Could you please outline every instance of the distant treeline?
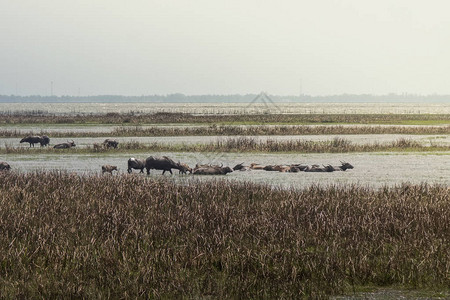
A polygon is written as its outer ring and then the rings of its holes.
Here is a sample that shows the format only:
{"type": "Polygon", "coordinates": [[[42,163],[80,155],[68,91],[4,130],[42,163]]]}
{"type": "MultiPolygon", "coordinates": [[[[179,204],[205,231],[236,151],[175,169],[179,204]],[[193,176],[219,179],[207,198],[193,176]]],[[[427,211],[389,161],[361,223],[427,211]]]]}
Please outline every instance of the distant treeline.
{"type": "MultiPolygon", "coordinates": [[[[27,96],[5,95],[0,95],[0,103],[35,102],[54,103],[63,102],[83,102],[87,103],[91,102],[98,103],[131,102],[179,103],[248,103],[252,101],[262,102],[255,98],[259,95],[257,94],[242,94],[220,95],[187,95],[176,93],[175,94],[161,95],[126,96],[116,95],[78,96],[47,96],[33,95],[27,96]]],[[[289,95],[285,96],[277,95],[269,95],[269,99],[266,102],[271,100],[278,103],[289,102],[307,103],[314,102],[397,102],[418,102],[437,103],[450,102],[450,95],[427,95],[405,94],[390,94],[382,95],[360,94],[342,94],[340,95],[317,96],[303,95],[289,95]]]]}

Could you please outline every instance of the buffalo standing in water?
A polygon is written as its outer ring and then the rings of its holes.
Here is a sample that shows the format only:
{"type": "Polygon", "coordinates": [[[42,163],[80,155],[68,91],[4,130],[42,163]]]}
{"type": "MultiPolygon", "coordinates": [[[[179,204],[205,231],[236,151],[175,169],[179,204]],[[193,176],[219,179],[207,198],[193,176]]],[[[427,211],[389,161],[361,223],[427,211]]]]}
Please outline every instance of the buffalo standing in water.
{"type": "Polygon", "coordinates": [[[171,169],[176,169],[181,170],[186,173],[185,167],[183,167],[180,163],[180,162],[177,163],[173,161],[173,160],[166,156],[161,157],[163,158],[151,156],[147,158],[145,163],[145,167],[147,171],[147,175],[150,175],[150,169],[163,170],[163,174],[167,171],[169,171],[171,175],[172,173],[171,169]]]}
{"type": "Polygon", "coordinates": [[[30,147],[34,147],[35,146],[33,145],[38,143],[42,146],[40,147],[45,146],[49,144],[50,140],[48,136],[28,136],[22,139],[21,139],[20,143],[28,142],[30,145],[30,147]]]}
{"type": "Polygon", "coordinates": [[[107,165],[103,165],[102,168],[102,174],[106,172],[109,172],[111,175],[114,170],[118,172],[117,166],[107,165]]]}
{"type": "Polygon", "coordinates": [[[0,162],[0,171],[6,170],[10,170],[11,168],[9,164],[5,162],[0,162]]]}
{"type": "Polygon", "coordinates": [[[112,148],[116,149],[119,143],[115,140],[110,139],[106,139],[103,143],[103,146],[106,148],[112,148]]]}
{"type": "Polygon", "coordinates": [[[74,147],[76,146],[73,140],[70,142],[69,142],[58,144],[53,147],[56,149],[65,149],[69,148],[74,147]]]}
{"type": "Polygon", "coordinates": [[[132,158],[131,157],[128,161],[128,170],[127,168],[128,173],[132,173],[132,169],[140,169],[140,173],[144,173],[144,171],[143,171],[145,167],[145,161],[140,159],[132,158]]]}

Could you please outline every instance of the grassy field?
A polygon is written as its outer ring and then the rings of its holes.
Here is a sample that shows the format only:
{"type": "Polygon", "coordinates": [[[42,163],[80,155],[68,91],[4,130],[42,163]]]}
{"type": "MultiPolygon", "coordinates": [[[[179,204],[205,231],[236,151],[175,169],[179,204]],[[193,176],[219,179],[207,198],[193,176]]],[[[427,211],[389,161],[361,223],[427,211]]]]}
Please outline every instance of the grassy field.
{"type": "Polygon", "coordinates": [[[437,125],[450,124],[450,114],[258,114],[216,115],[196,115],[180,113],[129,114],[109,113],[105,114],[89,115],[82,114],[78,115],[59,115],[23,113],[1,113],[0,124],[206,124],[251,125],[274,124],[386,124],[409,125],[437,125]]]}
{"type": "Polygon", "coordinates": [[[0,176],[0,295],[5,298],[235,298],[244,299],[267,298],[272,299],[325,298],[332,295],[370,287],[400,286],[405,288],[447,290],[450,285],[449,211],[450,207],[448,186],[426,185],[405,185],[377,190],[356,186],[311,187],[301,190],[278,189],[271,186],[223,181],[192,182],[181,185],[166,179],[148,179],[137,176],[81,176],[65,173],[28,173],[2,172],[0,176]]]}

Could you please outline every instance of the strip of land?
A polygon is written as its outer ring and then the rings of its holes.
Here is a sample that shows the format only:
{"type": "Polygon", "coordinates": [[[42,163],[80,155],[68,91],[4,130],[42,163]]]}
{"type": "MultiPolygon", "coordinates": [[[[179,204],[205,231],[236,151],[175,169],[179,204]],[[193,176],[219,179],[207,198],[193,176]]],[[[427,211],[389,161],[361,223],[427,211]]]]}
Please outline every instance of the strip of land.
{"type": "Polygon", "coordinates": [[[376,142],[363,144],[356,144],[346,139],[336,138],[330,141],[310,141],[301,139],[297,140],[278,141],[276,140],[261,140],[245,137],[231,137],[207,143],[197,144],[171,144],[154,142],[146,144],[135,141],[120,143],[118,148],[107,148],[100,145],[94,145],[83,148],[74,147],[66,149],[55,149],[51,147],[17,147],[6,145],[0,148],[0,154],[29,154],[74,153],[78,154],[83,153],[119,153],[128,152],[132,150],[136,152],[162,151],[175,152],[268,152],[272,153],[283,152],[308,153],[339,153],[362,152],[450,152],[450,146],[446,145],[425,145],[413,140],[401,138],[391,142],[383,143],[376,142]]]}
{"type": "Polygon", "coordinates": [[[405,125],[437,125],[450,124],[450,114],[247,114],[225,115],[198,115],[182,113],[159,113],[149,114],[127,113],[118,113],[96,114],[88,115],[84,114],[72,115],[56,115],[36,113],[6,113],[1,113],[0,124],[197,124],[240,125],[283,124],[301,125],[302,124],[382,124],[405,125]]]}

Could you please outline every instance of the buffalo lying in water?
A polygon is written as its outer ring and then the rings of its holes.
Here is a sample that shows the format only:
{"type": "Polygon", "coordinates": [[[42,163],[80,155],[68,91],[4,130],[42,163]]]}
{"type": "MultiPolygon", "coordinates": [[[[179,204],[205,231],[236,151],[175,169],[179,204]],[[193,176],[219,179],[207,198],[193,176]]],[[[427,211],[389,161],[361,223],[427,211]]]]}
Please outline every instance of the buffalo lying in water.
{"type": "Polygon", "coordinates": [[[0,171],[6,170],[10,170],[11,168],[9,164],[5,162],[0,162],[0,171]]]}
{"type": "Polygon", "coordinates": [[[145,161],[140,159],[132,158],[131,157],[128,161],[128,170],[127,168],[128,173],[132,173],[132,169],[136,169],[140,170],[140,173],[144,173],[144,171],[143,171],[145,167],[145,161]]]}
{"type": "Polygon", "coordinates": [[[252,170],[250,166],[246,166],[242,165],[245,163],[242,163],[238,164],[234,167],[233,168],[234,171],[240,170],[238,171],[248,171],[252,170]]]}
{"type": "Polygon", "coordinates": [[[225,175],[228,173],[230,173],[234,171],[229,167],[225,167],[212,166],[208,167],[203,167],[194,169],[193,175],[225,175]]]}
{"type": "Polygon", "coordinates": [[[73,140],[70,143],[69,141],[67,142],[55,145],[53,148],[58,149],[65,149],[69,148],[74,147],[76,146],[73,140]]]}
{"type": "Polygon", "coordinates": [[[30,144],[30,147],[34,147],[35,146],[33,145],[38,143],[42,146],[40,147],[48,145],[50,142],[50,141],[49,137],[44,135],[45,136],[28,136],[22,139],[21,139],[20,143],[22,143],[26,142],[30,144]]]}
{"type": "Polygon", "coordinates": [[[145,163],[145,167],[147,171],[147,175],[150,175],[150,169],[163,170],[163,174],[167,171],[169,171],[171,175],[172,173],[171,169],[177,169],[185,173],[186,172],[186,168],[179,162],[177,163],[173,161],[173,160],[166,156],[160,157],[155,157],[151,156],[146,159],[145,163]]]}

